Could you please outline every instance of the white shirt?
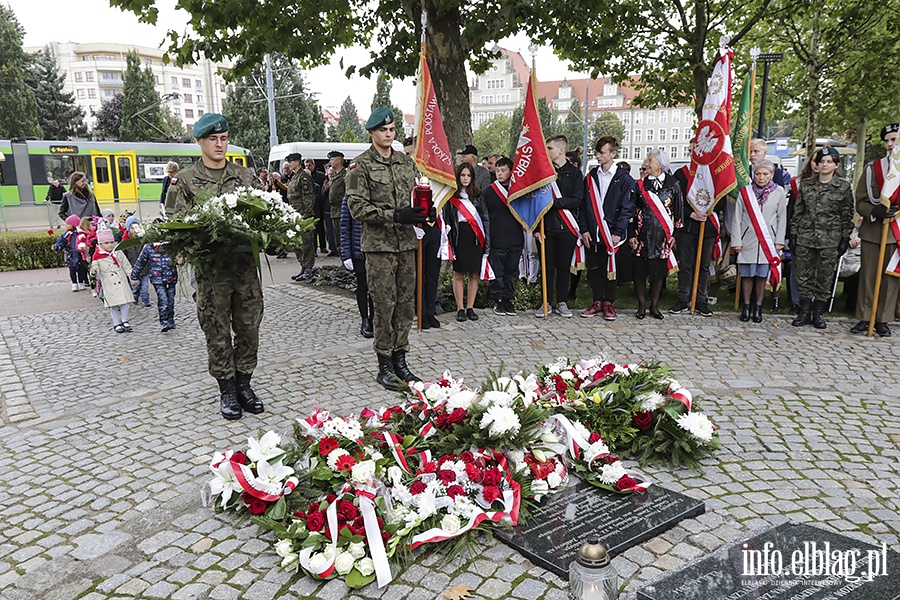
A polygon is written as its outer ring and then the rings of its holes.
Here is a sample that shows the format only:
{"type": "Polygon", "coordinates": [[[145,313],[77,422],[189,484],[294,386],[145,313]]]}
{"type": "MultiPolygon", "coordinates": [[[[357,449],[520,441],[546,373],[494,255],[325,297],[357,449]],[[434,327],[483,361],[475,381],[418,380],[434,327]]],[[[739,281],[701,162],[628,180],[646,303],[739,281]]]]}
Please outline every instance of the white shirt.
{"type": "Polygon", "coordinates": [[[608,171],[603,171],[602,166],[598,166],[597,172],[600,189],[600,197],[602,203],[604,201],[610,184],[613,178],[615,171],[618,168],[614,163],[608,171]]]}

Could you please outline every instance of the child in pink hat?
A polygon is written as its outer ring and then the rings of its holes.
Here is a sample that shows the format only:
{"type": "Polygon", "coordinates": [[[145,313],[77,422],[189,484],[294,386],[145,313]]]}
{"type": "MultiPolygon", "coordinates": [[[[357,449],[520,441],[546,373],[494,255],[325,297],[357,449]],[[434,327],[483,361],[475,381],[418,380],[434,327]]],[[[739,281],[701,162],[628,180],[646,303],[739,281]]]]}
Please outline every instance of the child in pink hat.
{"type": "Polygon", "coordinates": [[[87,263],[83,258],[78,246],[83,237],[83,233],[79,227],[81,220],[77,215],[70,215],[66,220],[66,230],[58,239],[53,246],[53,251],[63,250],[65,263],[68,268],[72,285],[72,291],[76,292],[82,289],[87,289],[87,263]]]}
{"type": "Polygon", "coordinates": [[[97,233],[98,247],[92,258],[91,273],[99,276],[102,297],[105,307],[109,308],[115,331],[119,333],[132,331],[132,327],[128,321],[129,305],[134,301],[128,276],[132,270],[132,266],[123,252],[115,250],[116,244],[112,230],[102,227],[97,233]]]}

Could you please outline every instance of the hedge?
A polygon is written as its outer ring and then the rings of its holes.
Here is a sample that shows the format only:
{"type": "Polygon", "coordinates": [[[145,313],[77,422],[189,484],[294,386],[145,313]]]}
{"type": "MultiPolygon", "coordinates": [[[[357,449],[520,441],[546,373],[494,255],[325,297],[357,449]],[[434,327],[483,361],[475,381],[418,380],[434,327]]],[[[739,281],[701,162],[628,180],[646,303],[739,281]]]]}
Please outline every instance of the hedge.
{"type": "Polygon", "coordinates": [[[53,252],[52,247],[62,230],[58,230],[51,236],[45,232],[37,233],[17,233],[0,236],[0,271],[8,271],[53,268],[64,266],[63,252],[53,252]]]}

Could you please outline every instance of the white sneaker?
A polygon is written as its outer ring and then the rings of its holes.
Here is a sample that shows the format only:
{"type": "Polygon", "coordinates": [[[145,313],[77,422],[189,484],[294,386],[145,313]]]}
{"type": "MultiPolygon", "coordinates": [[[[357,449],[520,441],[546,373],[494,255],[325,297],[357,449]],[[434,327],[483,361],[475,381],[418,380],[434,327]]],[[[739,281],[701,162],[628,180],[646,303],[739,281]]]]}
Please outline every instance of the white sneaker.
{"type": "Polygon", "coordinates": [[[80,283],[79,284],[80,289],[88,289],[89,287],[87,283],[82,283],[84,282],[80,283]]]}
{"type": "Polygon", "coordinates": [[[566,302],[561,302],[556,306],[555,311],[562,317],[566,318],[570,318],[574,315],[568,308],[566,302]]]}
{"type": "Polygon", "coordinates": [[[71,289],[74,292],[80,291],[78,290],[81,289],[78,283],[73,283],[71,289]]]}

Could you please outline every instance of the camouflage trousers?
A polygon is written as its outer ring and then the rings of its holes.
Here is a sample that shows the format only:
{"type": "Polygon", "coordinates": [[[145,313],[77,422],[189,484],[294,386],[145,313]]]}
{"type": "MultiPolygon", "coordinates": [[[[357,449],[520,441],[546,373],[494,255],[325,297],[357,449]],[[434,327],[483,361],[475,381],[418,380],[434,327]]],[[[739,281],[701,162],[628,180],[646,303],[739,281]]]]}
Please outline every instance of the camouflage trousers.
{"type": "Polygon", "coordinates": [[[341,219],[342,200],[336,203],[331,203],[331,216],[333,228],[335,243],[339,250],[341,246],[341,219]]]}
{"type": "Polygon", "coordinates": [[[304,271],[314,268],[316,253],[316,242],[315,238],[316,234],[315,228],[300,234],[300,245],[296,253],[298,262],[304,271]]]}
{"type": "Polygon", "coordinates": [[[219,268],[213,277],[198,270],[196,276],[197,292],[196,296],[198,320],[206,338],[209,373],[216,379],[226,379],[232,377],[236,371],[249,374],[256,368],[259,339],[259,328],[263,312],[263,299],[261,285],[254,263],[248,254],[246,259],[242,257],[236,260],[233,269],[219,268]]]}
{"type": "Polygon", "coordinates": [[[816,300],[827,302],[831,296],[839,257],[836,248],[825,248],[821,249],[802,246],[796,246],[794,250],[793,258],[799,292],[801,299],[811,300],[814,296],[816,300]]]}
{"type": "Polygon", "coordinates": [[[399,252],[365,252],[368,287],[374,306],[373,328],[374,332],[374,350],[381,356],[390,357],[395,350],[407,351],[409,333],[414,316],[415,268],[415,250],[399,252]]]}

